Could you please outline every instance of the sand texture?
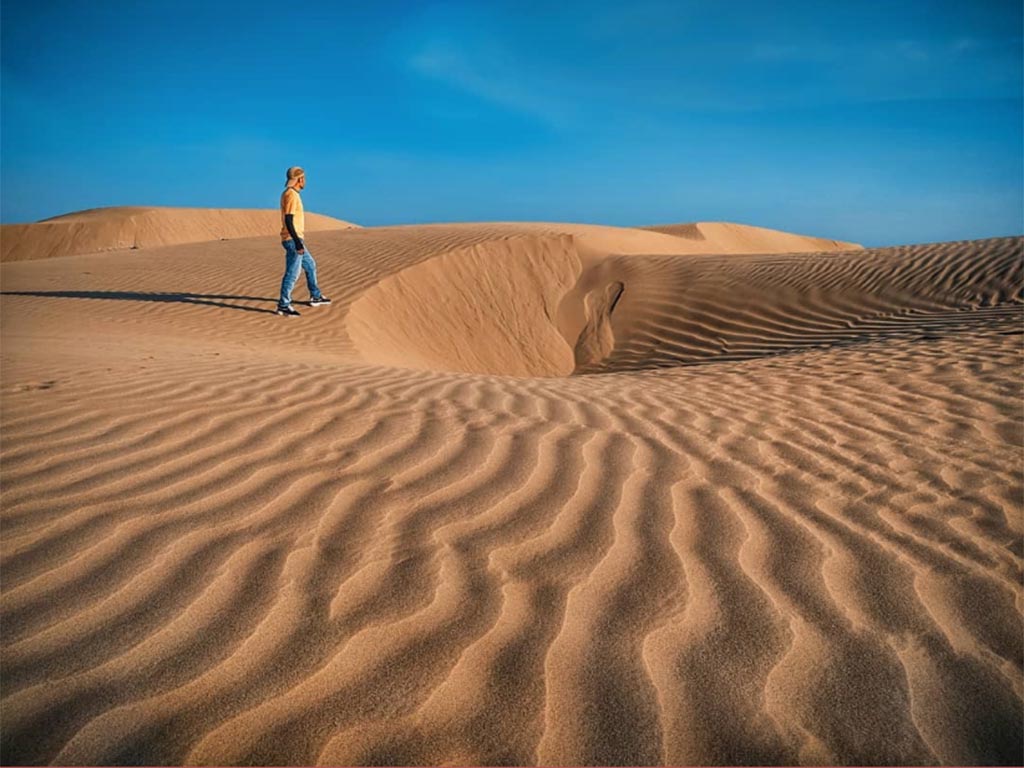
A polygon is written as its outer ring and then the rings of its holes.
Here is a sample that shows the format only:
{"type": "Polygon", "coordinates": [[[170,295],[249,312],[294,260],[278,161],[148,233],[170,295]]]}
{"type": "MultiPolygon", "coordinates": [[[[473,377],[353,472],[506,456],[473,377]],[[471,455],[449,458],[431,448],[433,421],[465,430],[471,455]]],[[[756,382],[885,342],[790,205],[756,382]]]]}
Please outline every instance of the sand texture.
{"type": "MultiPolygon", "coordinates": [[[[0,225],[0,262],[40,259],[113,250],[150,248],[159,246],[216,240],[254,237],[280,232],[280,212],[274,209],[216,209],[149,207],[109,207],[76,212],[29,224],[0,225]]],[[[308,232],[350,228],[357,225],[319,214],[305,213],[305,225],[308,232]]]]}
{"type": "Polygon", "coordinates": [[[702,224],[668,232],[554,224],[461,224],[327,230],[308,237],[331,307],[298,306],[301,319],[272,315],[284,260],[273,235],[11,263],[2,266],[0,595],[2,762],[78,764],[1018,764],[1022,761],[1024,505],[1022,501],[1022,238],[1008,238],[872,249],[836,244],[805,252],[778,232],[759,242],[752,228],[702,224]]]}
{"type": "Polygon", "coordinates": [[[664,233],[694,241],[689,252],[712,253],[727,253],[812,252],[860,249],[859,244],[802,235],[759,227],[726,222],[697,222],[684,224],[647,226],[642,229],[664,233]]]}

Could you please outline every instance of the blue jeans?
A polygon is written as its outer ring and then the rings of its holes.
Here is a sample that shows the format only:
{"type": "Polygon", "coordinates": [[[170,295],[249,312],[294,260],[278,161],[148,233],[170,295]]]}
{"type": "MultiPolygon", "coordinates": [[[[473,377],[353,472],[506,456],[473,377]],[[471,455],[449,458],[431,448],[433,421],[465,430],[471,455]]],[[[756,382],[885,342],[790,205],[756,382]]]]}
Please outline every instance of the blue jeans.
{"type": "Polygon", "coordinates": [[[306,280],[311,299],[315,300],[321,298],[321,292],[317,283],[315,262],[307,246],[303,255],[299,254],[292,238],[281,242],[285,250],[286,266],[282,281],[278,307],[283,308],[291,307],[292,299],[291,294],[297,280],[300,269],[305,272],[306,280]]]}

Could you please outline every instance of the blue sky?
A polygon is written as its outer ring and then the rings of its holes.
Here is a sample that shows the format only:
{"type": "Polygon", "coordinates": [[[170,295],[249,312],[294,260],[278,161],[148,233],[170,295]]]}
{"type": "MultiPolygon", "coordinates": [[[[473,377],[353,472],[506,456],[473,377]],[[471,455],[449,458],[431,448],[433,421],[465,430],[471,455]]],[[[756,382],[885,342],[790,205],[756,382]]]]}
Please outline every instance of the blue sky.
{"type": "Polygon", "coordinates": [[[11,224],[104,205],[275,207],[287,165],[302,164],[309,174],[306,208],[366,225],[475,220],[540,220],[635,225],[703,220],[727,220],[879,245],[1024,233],[1024,109],[1022,105],[1022,12],[1019,0],[800,2],[601,2],[215,2],[65,2],[3,3],[0,221],[11,224]]]}

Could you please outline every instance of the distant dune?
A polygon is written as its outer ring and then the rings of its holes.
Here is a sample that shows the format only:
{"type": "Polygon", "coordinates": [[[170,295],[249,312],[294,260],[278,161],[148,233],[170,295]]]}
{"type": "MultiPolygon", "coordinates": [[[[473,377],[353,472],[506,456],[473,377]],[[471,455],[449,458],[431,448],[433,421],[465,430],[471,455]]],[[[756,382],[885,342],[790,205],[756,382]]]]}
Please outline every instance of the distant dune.
{"type": "MultiPolygon", "coordinates": [[[[0,262],[32,260],[120,249],[144,248],[203,241],[251,237],[276,233],[280,228],[280,213],[273,209],[225,209],[150,207],[106,207],[75,212],[29,224],[14,224],[0,226],[0,262]]],[[[306,213],[306,229],[311,232],[356,227],[352,223],[313,213],[306,213]]]]}
{"type": "Polygon", "coordinates": [[[709,253],[742,253],[807,252],[861,249],[861,245],[837,240],[801,235],[765,228],[726,222],[696,222],[692,223],[646,226],[641,229],[660,232],[695,242],[693,247],[709,253]]]}
{"type": "Polygon", "coordinates": [[[1020,403],[1024,321],[1024,238],[1004,238],[877,248],[721,223],[644,229],[549,223],[491,223],[339,229],[309,233],[329,307],[310,307],[302,280],[296,290],[297,319],[273,315],[282,266],[274,211],[262,237],[196,243],[3,264],[0,360],[0,627],[4,764],[275,765],[1020,765],[1024,759],[1023,416],[1020,403]]]}

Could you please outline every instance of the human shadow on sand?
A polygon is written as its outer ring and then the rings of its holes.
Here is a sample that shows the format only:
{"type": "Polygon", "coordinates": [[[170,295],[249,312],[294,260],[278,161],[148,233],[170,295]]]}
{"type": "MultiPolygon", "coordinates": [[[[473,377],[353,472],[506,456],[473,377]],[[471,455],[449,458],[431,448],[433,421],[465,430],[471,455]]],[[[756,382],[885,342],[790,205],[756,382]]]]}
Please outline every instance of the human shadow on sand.
{"type": "Polygon", "coordinates": [[[100,291],[0,291],[0,296],[25,296],[59,298],[91,299],[192,304],[212,306],[250,312],[274,314],[274,310],[227,303],[223,300],[249,301],[277,303],[277,299],[262,297],[181,293],[100,291]]]}

